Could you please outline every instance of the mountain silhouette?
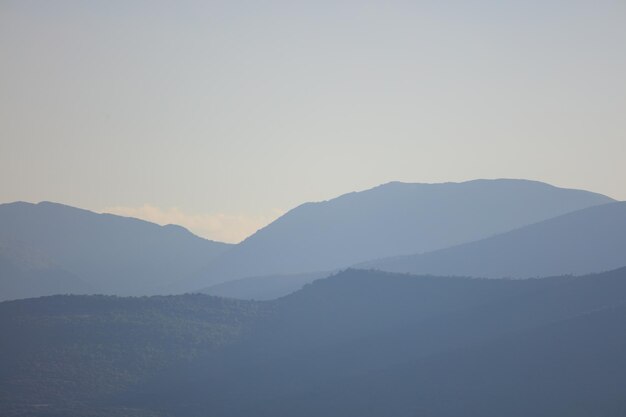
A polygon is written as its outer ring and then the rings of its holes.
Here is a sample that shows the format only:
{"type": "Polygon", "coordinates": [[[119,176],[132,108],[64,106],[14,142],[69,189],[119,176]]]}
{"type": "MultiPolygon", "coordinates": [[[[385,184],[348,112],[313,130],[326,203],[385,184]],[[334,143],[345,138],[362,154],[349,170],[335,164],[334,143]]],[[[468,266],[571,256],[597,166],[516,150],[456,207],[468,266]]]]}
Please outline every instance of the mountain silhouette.
{"type": "Polygon", "coordinates": [[[502,179],[498,180],[477,180],[460,183],[427,184],[389,183],[365,191],[349,193],[328,201],[302,204],[235,246],[232,250],[210,263],[193,279],[186,281],[178,291],[192,291],[218,283],[245,277],[336,270],[361,262],[384,257],[426,252],[480,239],[576,210],[614,201],[608,197],[585,191],[559,188],[536,181],[502,179]]]}
{"type": "Polygon", "coordinates": [[[610,270],[626,265],[626,202],[617,202],[588,208],[560,216],[482,240],[420,255],[400,256],[360,264],[359,267],[418,274],[452,275],[497,278],[506,277],[518,278],[531,277],[541,277],[565,274],[575,274],[579,275],[610,270]]]}
{"type": "MultiPolygon", "coordinates": [[[[0,241],[9,246],[18,241],[24,247],[43,255],[61,269],[80,280],[95,292],[124,295],[141,295],[158,293],[160,289],[198,270],[210,260],[230,249],[229,245],[199,238],[180,226],[161,226],[141,220],[106,214],[100,214],[56,203],[44,202],[37,204],[18,202],[0,205],[0,241]]],[[[83,293],[86,287],[64,286],[62,292],[83,293]]],[[[25,296],[41,295],[36,291],[25,296]]]]}

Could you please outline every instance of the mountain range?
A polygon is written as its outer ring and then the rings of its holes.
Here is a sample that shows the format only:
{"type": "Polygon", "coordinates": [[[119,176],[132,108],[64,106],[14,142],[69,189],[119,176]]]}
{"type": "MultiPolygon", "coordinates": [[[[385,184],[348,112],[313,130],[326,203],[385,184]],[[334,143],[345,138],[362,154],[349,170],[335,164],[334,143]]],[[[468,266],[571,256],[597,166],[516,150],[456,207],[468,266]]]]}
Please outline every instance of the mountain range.
{"type": "MultiPolygon", "coordinates": [[[[443,251],[565,214],[614,202],[608,197],[588,191],[565,189],[534,181],[503,180],[478,180],[459,183],[427,184],[388,183],[368,190],[346,194],[328,201],[302,204],[238,244],[230,245],[199,238],[180,226],[160,226],[140,220],[107,214],[100,214],[55,203],[13,203],[0,205],[0,254],[0,278],[0,300],[63,293],[88,293],[130,295],[168,294],[200,291],[218,295],[242,298],[267,299],[285,295],[296,290],[306,283],[352,265],[398,271],[427,272],[431,270],[391,266],[391,262],[405,262],[404,258],[376,261],[372,260],[409,254],[408,259],[433,251],[443,251]],[[46,258],[46,264],[27,265],[29,259],[46,258]]],[[[603,263],[599,260],[585,269],[546,268],[544,273],[537,262],[533,267],[542,274],[595,272],[622,265],[614,259],[603,263]]],[[[490,270],[470,270],[462,266],[457,270],[464,275],[493,276],[490,270]]],[[[502,276],[526,275],[526,271],[502,268],[502,276]]],[[[458,274],[451,265],[449,269],[441,272],[458,274]]],[[[621,241],[604,241],[607,246],[621,241]]],[[[616,250],[614,258],[622,252],[616,250]]],[[[489,264],[495,269],[498,263],[489,264]]]]}
{"type": "MultiPolygon", "coordinates": [[[[415,274],[426,274],[442,276],[464,276],[494,278],[526,278],[562,275],[580,275],[611,270],[626,265],[626,202],[614,202],[579,210],[476,241],[426,253],[391,257],[352,265],[356,268],[415,274]]],[[[200,291],[208,294],[225,296],[233,298],[262,300],[284,296],[319,278],[329,276],[330,271],[289,276],[256,277],[226,282],[200,291]]]]}
{"type": "Polygon", "coordinates": [[[462,183],[428,184],[391,183],[327,201],[300,205],[236,246],[203,239],[178,226],[161,226],[141,220],[91,212],[51,202],[0,204],[0,301],[0,341],[0,415],[8,417],[249,417],[382,417],[527,416],[550,417],[625,416],[626,402],[626,204],[588,191],[562,189],[538,182],[519,180],[479,180],[462,183]]]}
{"type": "Polygon", "coordinates": [[[292,274],[335,270],[378,258],[431,251],[477,240],[573,211],[614,201],[608,197],[585,191],[559,188],[532,180],[498,180],[478,180],[459,183],[427,184],[389,183],[365,191],[346,194],[328,201],[304,204],[290,211],[211,262],[191,280],[183,281],[179,291],[190,291],[230,280],[257,276],[292,274]]]}

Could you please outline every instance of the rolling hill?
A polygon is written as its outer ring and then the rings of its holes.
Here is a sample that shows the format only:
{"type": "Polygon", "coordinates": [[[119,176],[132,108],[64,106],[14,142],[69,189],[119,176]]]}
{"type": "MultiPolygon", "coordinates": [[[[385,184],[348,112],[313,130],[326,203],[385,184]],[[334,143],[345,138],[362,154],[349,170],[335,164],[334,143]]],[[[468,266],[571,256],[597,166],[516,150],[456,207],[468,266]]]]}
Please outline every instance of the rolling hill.
{"type": "Polygon", "coordinates": [[[626,363],[621,357],[626,340],[622,331],[626,309],[626,268],[598,275],[524,280],[495,280],[413,276],[351,270],[317,281],[298,292],[274,302],[274,314],[234,350],[196,363],[191,367],[139,391],[139,402],[176,415],[177,401],[186,404],[185,415],[200,416],[208,410],[224,416],[379,416],[525,415],[586,415],[600,409],[603,415],[618,416],[626,404],[623,386],[626,363]]]}
{"type": "Polygon", "coordinates": [[[127,416],[163,415],[127,407],[119,407],[114,400],[114,395],[132,388],[138,383],[146,383],[165,369],[189,363],[198,358],[220,350],[240,339],[250,326],[263,315],[263,306],[256,303],[222,299],[205,295],[167,296],[124,298],[113,296],[58,296],[0,302],[0,327],[5,336],[0,339],[0,409],[2,415],[127,416]]]}
{"type": "Polygon", "coordinates": [[[347,417],[480,415],[485,417],[534,415],[621,416],[625,406],[626,362],[622,356],[626,343],[623,328],[626,318],[626,267],[610,272],[585,276],[519,280],[500,280],[417,276],[351,269],[312,283],[296,293],[271,302],[236,301],[203,295],[127,298],[100,296],[57,296],[0,303],[0,332],[11,336],[0,339],[0,405],[5,416],[153,416],[188,417],[214,415],[226,417],[261,416],[338,416],[347,417]]]}

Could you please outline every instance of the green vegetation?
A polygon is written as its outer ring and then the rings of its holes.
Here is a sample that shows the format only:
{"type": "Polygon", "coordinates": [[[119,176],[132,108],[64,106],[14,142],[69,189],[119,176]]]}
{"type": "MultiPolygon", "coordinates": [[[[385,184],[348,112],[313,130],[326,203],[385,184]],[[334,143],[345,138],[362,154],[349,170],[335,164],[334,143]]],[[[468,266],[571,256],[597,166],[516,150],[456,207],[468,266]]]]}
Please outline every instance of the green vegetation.
{"type": "MultiPolygon", "coordinates": [[[[47,416],[52,409],[64,415],[84,415],[87,411],[94,413],[103,406],[102,415],[112,415],[115,411],[102,401],[126,390],[168,368],[189,363],[199,356],[218,351],[241,337],[266,309],[260,303],[236,301],[203,295],[127,298],[108,296],[59,296],[0,303],[0,325],[5,336],[0,342],[1,379],[0,402],[4,415],[40,414],[47,416]]],[[[124,407],[119,415],[131,415],[124,407]]]]}
{"type": "Polygon", "coordinates": [[[398,417],[476,415],[485,417],[514,416],[621,416],[626,408],[626,332],[626,268],[597,275],[523,280],[499,280],[411,276],[373,271],[348,270],[305,286],[295,294],[270,302],[239,301],[203,295],[127,298],[104,296],[57,296],[0,303],[0,330],[5,336],[0,343],[0,407],[2,416],[104,416],[241,417],[256,416],[289,417],[375,417],[391,415],[398,417]]]}

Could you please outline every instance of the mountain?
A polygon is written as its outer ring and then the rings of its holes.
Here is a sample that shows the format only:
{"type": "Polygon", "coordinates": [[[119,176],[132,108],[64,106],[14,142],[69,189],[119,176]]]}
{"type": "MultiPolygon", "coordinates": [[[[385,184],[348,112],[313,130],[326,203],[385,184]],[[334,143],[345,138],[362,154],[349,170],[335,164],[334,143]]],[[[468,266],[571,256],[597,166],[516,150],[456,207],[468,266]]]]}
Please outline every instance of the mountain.
{"type": "MultiPolygon", "coordinates": [[[[178,226],[161,226],[140,220],[107,214],[97,214],[89,211],[50,202],[35,204],[18,202],[0,205],[0,241],[7,245],[19,244],[31,251],[40,253],[60,268],[81,280],[96,292],[123,295],[157,293],[161,288],[197,271],[210,260],[222,254],[229,249],[231,245],[205,240],[178,226]]],[[[63,292],[84,293],[84,287],[70,287],[63,287],[63,292]]],[[[3,280],[18,278],[8,278],[6,272],[1,275],[3,280]]],[[[32,296],[41,295],[38,291],[24,295],[32,296]]]]}
{"type": "Polygon", "coordinates": [[[304,204],[294,209],[240,243],[229,252],[210,263],[203,271],[180,287],[178,291],[192,291],[218,283],[245,277],[335,270],[378,258],[431,251],[476,240],[580,209],[614,201],[606,196],[579,190],[563,189],[535,181],[502,179],[498,180],[478,180],[460,183],[427,184],[389,183],[365,191],[350,193],[328,201],[304,204]]]}
{"type": "Polygon", "coordinates": [[[104,296],[57,296],[0,303],[0,332],[11,337],[0,338],[0,408],[5,416],[154,416],[187,417],[218,415],[223,417],[266,416],[400,417],[483,416],[622,416],[626,406],[626,361],[623,354],[626,344],[626,267],[610,272],[585,276],[518,280],[499,280],[418,276],[351,269],[314,282],[296,293],[271,302],[236,301],[203,295],[127,298],[104,296]]]}
{"type": "Polygon", "coordinates": [[[519,278],[528,277],[541,277],[565,274],[575,274],[579,275],[615,269],[626,264],[626,202],[617,202],[588,208],[547,220],[482,240],[420,255],[403,256],[363,263],[359,267],[418,274],[453,275],[496,278],[507,277],[519,278]]]}
{"type": "Polygon", "coordinates": [[[94,289],[76,276],[57,265],[44,255],[17,242],[6,243],[0,241],[0,301],[14,299],[68,293],[91,293],[94,289]]]}
{"type": "Polygon", "coordinates": [[[505,415],[514,417],[535,416],[541,417],[598,415],[616,417],[623,416],[626,405],[626,362],[622,354],[626,348],[626,336],[623,331],[626,320],[626,304],[622,303],[603,307],[552,323],[545,323],[527,330],[504,335],[478,344],[459,347],[418,358],[406,363],[361,373],[325,379],[273,401],[262,402],[248,409],[261,415],[313,417],[319,415],[334,417],[356,416],[363,417],[379,417],[389,415],[403,417],[426,416],[474,416],[493,417],[505,415]]]}
{"type": "MultiPolygon", "coordinates": [[[[525,415],[515,408],[522,404],[527,415],[548,415],[557,409],[563,415],[589,415],[589,410],[618,411],[626,406],[624,391],[626,363],[622,358],[626,337],[619,329],[626,323],[626,268],[612,272],[578,278],[564,277],[530,280],[495,280],[435,277],[419,277],[352,270],[315,282],[294,294],[276,301],[270,320],[259,323],[249,338],[228,352],[196,362],[189,368],[139,390],[137,403],[177,415],[183,402],[186,416],[202,415],[208,410],[221,416],[386,416],[525,415]],[[535,387],[560,388],[554,398],[535,387]],[[585,317],[593,317],[594,326],[585,322],[585,317]],[[456,405],[457,396],[465,401],[456,405]],[[580,410],[571,404],[581,404],[580,410]]],[[[601,415],[618,416],[623,414],[608,412],[601,415]]]]}

